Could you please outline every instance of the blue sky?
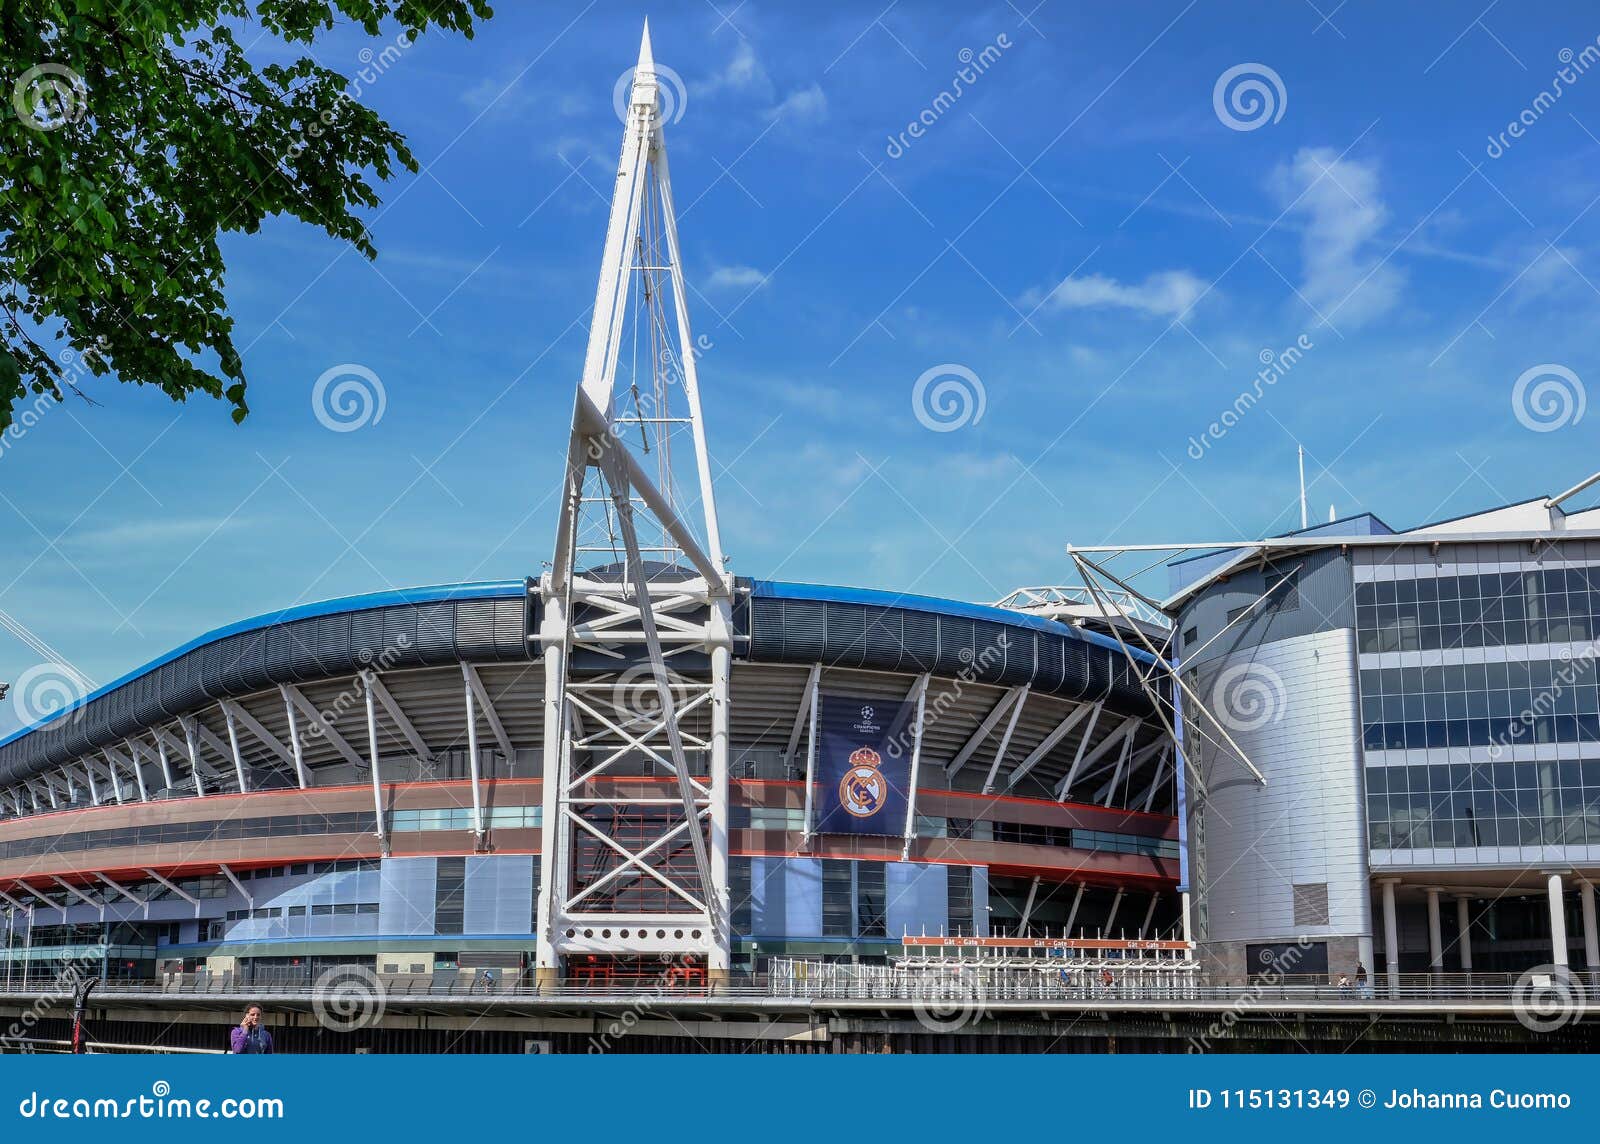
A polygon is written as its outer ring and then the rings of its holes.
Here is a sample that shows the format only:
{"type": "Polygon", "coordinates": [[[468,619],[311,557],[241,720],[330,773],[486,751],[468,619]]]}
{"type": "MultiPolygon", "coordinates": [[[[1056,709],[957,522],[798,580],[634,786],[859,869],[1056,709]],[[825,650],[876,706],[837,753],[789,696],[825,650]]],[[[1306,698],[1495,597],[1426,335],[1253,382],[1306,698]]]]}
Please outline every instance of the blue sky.
{"type": "MultiPolygon", "coordinates": [[[[1597,466],[1592,415],[1536,432],[1512,405],[1516,380],[1539,365],[1600,377],[1591,330],[1600,306],[1600,72],[1578,74],[1552,105],[1533,107],[1572,53],[1597,43],[1600,16],[1581,5],[1476,4],[1259,3],[807,5],[699,1],[649,5],[657,60],[680,76],[681,118],[667,130],[696,331],[710,344],[700,363],[726,545],[737,573],[994,600],[1015,586],[1066,580],[1065,543],[1237,539],[1296,526],[1295,446],[1307,449],[1313,519],[1371,509],[1399,527],[1566,487],[1597,466]],[[976,377],[983,413],[947,433],[927,429],[912,403],[919,377],[976,377]],[[1225,434],[1192,446],[1255,379],[1261,353],[1311,346],[1225,434]],[[1238,66],[1266,83],[1268,116],[1239,131],[1218,78],[1238,66]],[[986,69],[939,111],[967,52],[1001,44],[986,69]],[[1488,144],[1527,110],[1522,137],[1488,144]],[[890,142],[928,110],[921,138],[890,142]]],[[[407,137],[426,170],[393,180],[371,222],[381,255],[375,264],[300,224],[227,237],[228,295],[250,379],[251,419],[235,428],[220,404],[171,405],[154,392],[93,386],[99,406],[62,405],[0,451],[0,609],[99,683],[215,626],[298,602],[403,585],[536,575],[551,549],[554,490],[584,344],[620,131],[611,93],[637,52],[641,5],[509,5],[473,41],[425,36],[362,91],[407,137]],[[327,430],[310,400],[318,376],[348,362],[380,378],[383,417],[352,433],[327,430]]],[[[354,75],[369,41],[340,31],[314,48],[321,62],[354,75]]],[[[0,631],[0,680],[40,662],[38,650],[0,631]]]]}

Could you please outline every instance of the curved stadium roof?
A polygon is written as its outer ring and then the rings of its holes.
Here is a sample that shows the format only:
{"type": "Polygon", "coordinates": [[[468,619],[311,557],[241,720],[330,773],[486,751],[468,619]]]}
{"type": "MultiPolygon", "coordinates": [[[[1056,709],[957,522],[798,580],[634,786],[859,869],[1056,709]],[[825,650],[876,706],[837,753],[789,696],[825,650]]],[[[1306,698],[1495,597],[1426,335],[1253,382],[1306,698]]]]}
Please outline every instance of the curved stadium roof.
{"type": "MultiPolygon", "coordinates": [[[[537,634],[540,604],[535,583],[515,580],[412,588],[333,599],[268,613],[204,634],[0,741],[0,782],[18,782],[221,699],[242,697],[274,686],[351,675],[380,663],[384,671],[458,663],[526,662],[540,658],[537,634]]],[[[922,673],[1007,685],[1027,684],[1036,691],[1071,699],[1105,699],[1108,706],[1132,715],[1148,712],[1150,703],[1115,639],[1010,609],[931,597],[870,590],[740,578],[736,583],[734,656],[740,662],[806,664],[922,673]]]]}

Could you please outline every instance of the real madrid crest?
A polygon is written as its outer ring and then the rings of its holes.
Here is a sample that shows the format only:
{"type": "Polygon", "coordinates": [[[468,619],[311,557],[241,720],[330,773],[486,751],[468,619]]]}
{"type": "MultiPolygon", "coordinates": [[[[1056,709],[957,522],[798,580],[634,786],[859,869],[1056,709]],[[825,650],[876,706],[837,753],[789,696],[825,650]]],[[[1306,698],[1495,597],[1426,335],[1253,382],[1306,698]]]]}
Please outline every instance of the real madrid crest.
{"type": "Polygon", "coordinates": [[[861,747],[852,753],[849,759],[849,767],[840,781],[839,800],[843,808],[857,818],[869,818],[877,814],[884,806],[889,786],[880,769],[882,758],[872,747],[861,747]]]}

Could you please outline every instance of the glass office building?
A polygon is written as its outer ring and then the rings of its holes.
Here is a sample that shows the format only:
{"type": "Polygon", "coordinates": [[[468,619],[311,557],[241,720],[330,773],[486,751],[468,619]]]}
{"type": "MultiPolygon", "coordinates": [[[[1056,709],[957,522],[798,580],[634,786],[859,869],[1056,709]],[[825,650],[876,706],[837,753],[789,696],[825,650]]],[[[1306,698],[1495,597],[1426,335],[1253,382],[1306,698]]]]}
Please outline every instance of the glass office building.
{"type": "Polygon", "coordinates": [[[1600,677],[1595,662],[1600,623],[1600,510],[1567,512],[1559,499],[1539,499],[1399,532],[1370,514],[1173,563],[1171,608],[1181,635],[1176,651],[1187,679],[1267,779],[1259,785],[1203,725],[1188,746],[1207,789],[1189,793],[1198,936],[1218,967],[1243,973],[1248,947],[1310,939],[1327,947],[1332,973],[1364,968],[1405,972],[1518,971],[1546,964],[1600,970],[1591,877],[1600,872],[1600,677]]]}

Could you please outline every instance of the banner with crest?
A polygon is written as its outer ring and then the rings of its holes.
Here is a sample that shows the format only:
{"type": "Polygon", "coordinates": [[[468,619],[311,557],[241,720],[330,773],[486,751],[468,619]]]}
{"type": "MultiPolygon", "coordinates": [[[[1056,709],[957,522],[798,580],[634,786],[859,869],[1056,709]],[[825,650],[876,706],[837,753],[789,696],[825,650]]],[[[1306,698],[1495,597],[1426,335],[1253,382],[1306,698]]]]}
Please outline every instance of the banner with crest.
{"type": "Polygon", "coordinates": [[[908,716],[915,709],[907,703],[833,694],[820,695],[816,809],[818,834],[901,835],[908,806],[911,736],[908,716]]]}

